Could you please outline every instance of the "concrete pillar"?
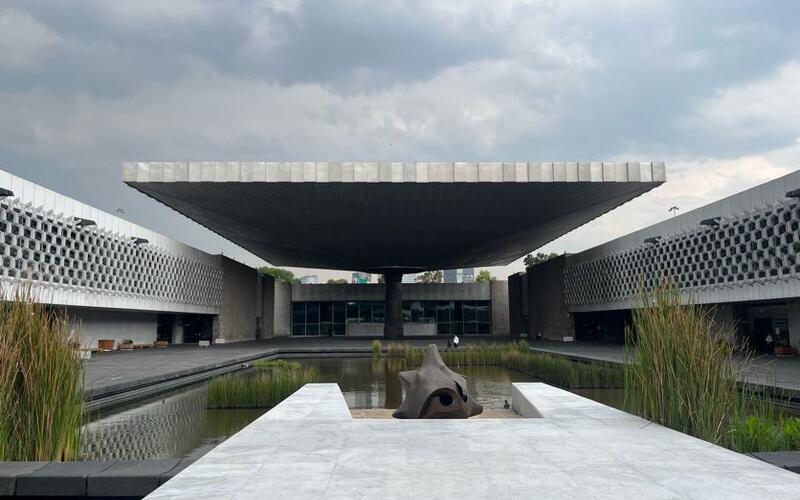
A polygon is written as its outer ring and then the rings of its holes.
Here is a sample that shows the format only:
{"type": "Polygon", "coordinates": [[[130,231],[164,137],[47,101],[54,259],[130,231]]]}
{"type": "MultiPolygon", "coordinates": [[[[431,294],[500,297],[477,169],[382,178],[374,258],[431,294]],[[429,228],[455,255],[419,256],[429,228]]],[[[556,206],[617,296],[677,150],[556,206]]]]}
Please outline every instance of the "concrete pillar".
{"type": "Polygon", "coordinates": [[[790,341],[791,346],[800,351],[800,300],[795,300],[787,302],[787,316],[790,341]]]}
{"type": "Polygon", "coordinates": [[[184,342],[183,339],[184,332],[183,323],[183,316],[179,314],[175,314],[173,318],[173,325],[172,344],[181,344],[184,342]]]}
{"type": "Polygon", "coordinates": [[[402,273],[398,272],[387,272],[383,274],[385,286],[385,313],[384,336],[390,339],[403,338],[402,303],[402,273]]]}

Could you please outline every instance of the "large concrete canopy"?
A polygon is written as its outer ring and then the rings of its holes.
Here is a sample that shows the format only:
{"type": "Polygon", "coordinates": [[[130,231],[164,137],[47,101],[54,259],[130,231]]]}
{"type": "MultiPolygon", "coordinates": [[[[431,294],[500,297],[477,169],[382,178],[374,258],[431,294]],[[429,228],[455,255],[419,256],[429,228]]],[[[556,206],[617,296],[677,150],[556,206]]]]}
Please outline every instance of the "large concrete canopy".
{"type": "Polygon", "coordinates": [[[124,182],[277,266],[359,270],[377,273],[499,265],[504,265],[666,181],[664,163],[616,162],[612,163],[522,162],[124,162],[123,169],[124,182]]]}

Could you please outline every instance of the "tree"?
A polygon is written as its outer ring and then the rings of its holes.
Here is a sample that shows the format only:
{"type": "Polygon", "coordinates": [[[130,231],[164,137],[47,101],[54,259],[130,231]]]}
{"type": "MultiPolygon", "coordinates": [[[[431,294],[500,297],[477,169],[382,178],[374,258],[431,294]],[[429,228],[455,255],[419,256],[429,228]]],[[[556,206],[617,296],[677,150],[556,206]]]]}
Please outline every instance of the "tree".
{"type": "Polygon", "coordinates": [[[295,284],[299,284],[300,280],[294,276],[293,272],[281,268],[273,267],[263,267],[259,269],[260,273],[273,277],[277,281],[295,284]]]}
{"type": "Polygon", "coordinates": [[[341,278],[339,279],[329,279],[327,280],[327,284],[347,284],[348,282],[348,280],[341,278]]]}
{"type": "Polygon", "coordinates": [[[477,277],[476,275],[475,281],[479,283],[488,283],[497,279],[493,276],[492,276],[489,270],[484,269],[479,271],[477,277]]]}
{"type": "Polygon", "coordinates": [[[443,275],[441,270],[434,271],[427,271],[416,276],[416,282],[427,283],[441,283],[443,280],[443,275]]]}
{"type": "Polygon", "coordinates": [[[559,256],[559,254],[555,253],[546,254],[538,251],[535,255],[531,253],[527,254],[524,259],[524,264],[526,268],[529,268],[546,261],[559,256]]]}

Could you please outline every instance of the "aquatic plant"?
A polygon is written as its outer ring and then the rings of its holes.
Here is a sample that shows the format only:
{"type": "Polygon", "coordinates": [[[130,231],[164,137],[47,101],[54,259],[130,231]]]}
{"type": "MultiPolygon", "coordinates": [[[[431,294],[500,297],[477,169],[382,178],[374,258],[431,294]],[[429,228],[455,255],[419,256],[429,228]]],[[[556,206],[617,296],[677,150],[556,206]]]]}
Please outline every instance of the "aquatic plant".
{"type": "Polygon", "coordinates": [[[381,341],[376,339],[375,341],[374,339],[371,345],[372,351],[374,357],[380,357],[383,349],[381,341]]]}
{"type": "MultiPolygon", "coordinates": [[[[680,290],[665,280],[651,292],[640,292],[640,308],[633,309],[633,327],[626,331],[624,394],[626,410],[665,426],[740,452],[768,451],[797,446],[797,442],[784,439],[782,419],[775,407],[737,376],[750,372],[751,360],[746,356],[737,356],[732,334],[714,324],[712,310],[682,300],[680,290]]],[[[800,427],[791,422],[788,426],[789,433],[800,432],[800,427]]]]}
{"type": "Polygon", "coordinates": [[[71,331],[69,320],[63,311],[48,309],[32,300],[28,294],[19,293],[14,300],[0,303],[0,460],[33,461],[63,461],[77,459],[80,448],[81,428],[84,421],[83,369],[78,351],[79,345],[77,338],[71,331]]]}
{"type": "Polygon", "coordinates": [[[207,408],[269,408],[276,405],[305,384],[315,382],[319,377],[319,373],[313,368],[303,368],[297,363],[292,362],[283,367],[274,365],[266,369],[259,369],[254,373],[239,373],[226,375],[213,379],[208,386],[207,408]]]}
{"type": "Polygon", "coordinates": [[[387,349],[387,357],[405,357],[407,353],[413,350],[413,348],[409,342],[389,342],[387,349]]]}
{"type": "Polygon", "coordinates": [[[293,361],[289,361],[282,359],[278,359],[276,360],[259,360],[254,362],[252,366],[257,369],[284,370],[298,370],[302,368],[302,366],[299,362],[293,361]]]}
{"type": "Polygon", "coordinates": [[[783,423],[783,432],[784,444],[787,449],[794,450],[800,449],[800,420],[796,417],[787,418],[783,423]]]}
{"type": "MultiPolygon", "coordinates": [[[[516,370],[531,375],[539,380],[566,388],[618,388],[623,386],[623,370],[615,365],[600,363],[584,363],[574,362],[564,357],[530,351],[529,345],[524,339],[514,342],[498,344],[492,343],[471,344],[463,348],[443,350],[441,353],[443,361],[449,366],[455,368],[462,366],[500,366],[516,370]]],[[[424,349],[412,349],[404,356],[409,366],[421,363],[424,349]]]]}

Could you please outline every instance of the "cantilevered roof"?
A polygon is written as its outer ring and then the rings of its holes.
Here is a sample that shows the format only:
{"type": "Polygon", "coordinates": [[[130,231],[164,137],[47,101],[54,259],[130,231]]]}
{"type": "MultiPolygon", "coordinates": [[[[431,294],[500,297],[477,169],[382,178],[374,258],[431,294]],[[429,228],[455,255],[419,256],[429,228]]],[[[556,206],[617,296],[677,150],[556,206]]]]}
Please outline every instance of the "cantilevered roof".
{"type": "Polygon", "coordinates": [[[506,264],[666,181],[664,163],[638,162],[150,162],[124,162],[123,169],[124,182],[181,213],[275,265],[380,272],[391,268],[407,271],[498,265],[506,264]]]}

